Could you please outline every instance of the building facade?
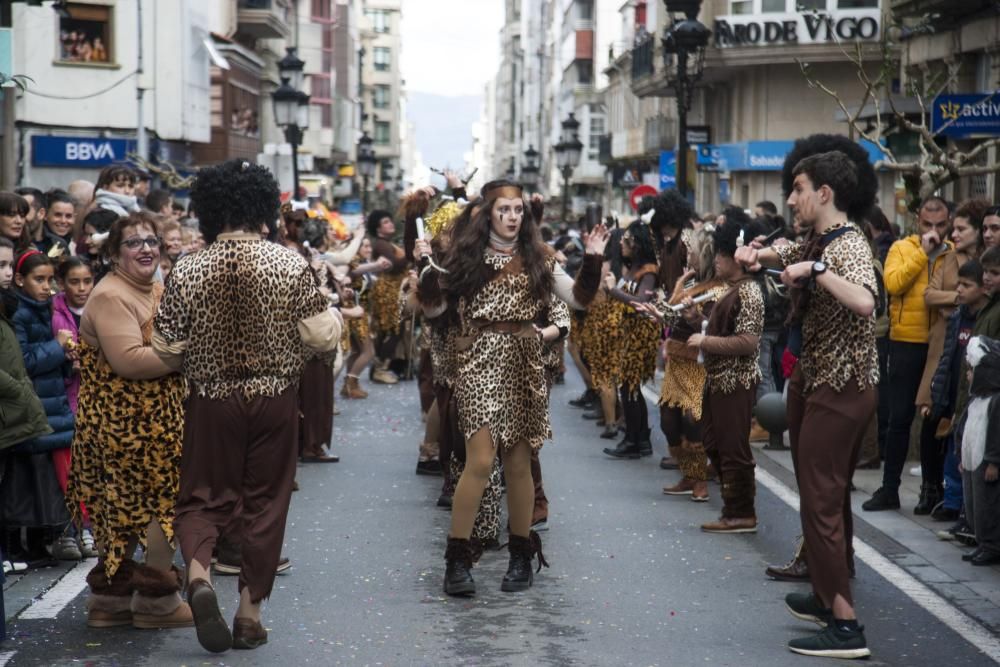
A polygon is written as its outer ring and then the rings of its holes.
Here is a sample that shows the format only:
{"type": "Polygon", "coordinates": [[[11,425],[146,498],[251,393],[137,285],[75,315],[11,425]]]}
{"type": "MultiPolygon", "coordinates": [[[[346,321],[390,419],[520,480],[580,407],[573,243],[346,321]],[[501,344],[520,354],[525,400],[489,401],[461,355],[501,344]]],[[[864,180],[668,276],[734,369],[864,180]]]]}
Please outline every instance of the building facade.
{"type": "Polygon", "coordinates": [[[364,19],[360,33],[362,50],[360,84],[361,127],[374,141],[374,149],[378,164],[373,183],[394,182],[398,179],[403,151],[405,108],[403,84],[401,73],[402,43],[400,27],[402,0],[363,0],[364,19]]]}

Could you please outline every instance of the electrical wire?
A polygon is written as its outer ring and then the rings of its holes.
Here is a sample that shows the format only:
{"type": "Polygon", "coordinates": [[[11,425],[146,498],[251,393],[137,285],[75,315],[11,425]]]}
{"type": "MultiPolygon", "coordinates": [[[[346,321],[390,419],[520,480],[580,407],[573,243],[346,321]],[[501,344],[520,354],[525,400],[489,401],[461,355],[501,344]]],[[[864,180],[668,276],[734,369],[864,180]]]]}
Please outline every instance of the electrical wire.
{"type": "Polygon", "coordinates": [[[78,96],[67,96],[55,95],[36,91],[28,87],[25,93],[48,99],[65,100],[79,100],[93,98],[104,94],[115,88],[137,74],[137,70],[129,73],[114,83],[96,92],[90,94],[78,96]]]}

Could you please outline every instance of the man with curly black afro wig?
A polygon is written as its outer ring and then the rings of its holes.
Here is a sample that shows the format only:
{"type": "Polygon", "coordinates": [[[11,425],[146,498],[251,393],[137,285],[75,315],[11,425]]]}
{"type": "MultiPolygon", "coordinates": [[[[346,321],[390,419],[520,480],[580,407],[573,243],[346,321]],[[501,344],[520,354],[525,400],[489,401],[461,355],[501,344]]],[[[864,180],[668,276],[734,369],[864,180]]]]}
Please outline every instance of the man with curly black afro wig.
{"type": "Polygon", "coordinates": [[[333,351],[340,340],[342,321],[338,312],[329,308],[305,259],[288,248],[262,239],[261,230],[279,214],[278,184],[265,168],[243,161],[233,161],[200,170],[191,195],[210,245],[200,252],[181,258],[171,273],[154,322],[153,348],[159,356],[186,377],[192,390],[185,407],[184,442],[174,528],[188,571],[188,596],[200,644],[209,651],[220,652],[233,648],[253,649],[267,641],[267,633],[260,621],[260,604],[271,592],[280,554],[298,454],[298,384],[306,361],[313,353],[333,351]],[[222,616],[209,574],[212,552],[221,532],[234,521],[242,521],[243,533],[238,605],[232,632],[222,616]]]}
{"type": "Polygon", "coordinates": [[[858,143],[843,135],[827,134],[816,134],[796,140],[784,162],[782,172],[782,186],[785,198],[789,197],[793,188],[795,166],[806,157],[837,150],[851,160],[854,166],[858,185],[852,191],[839,193],[839,197],[843,198],[848,219],[859,223],[865,219],[871,207],[875,205],[877,196],[878,180],[868,152],[858,143]]]}
{"type": "Polygon", "coordinates": [[[682,241],[682,230],[692,228],[691,221],[695,216],[695,212],[691,204],[675,188],[662,191],[653,198],[644,198],[639,208],[640,215],[644,215],[650,210],[654,211],[650,225],[659,253],[659,283],[664,286],[673,286],[685,270],[687,262],[686,247],[682,241]]]}

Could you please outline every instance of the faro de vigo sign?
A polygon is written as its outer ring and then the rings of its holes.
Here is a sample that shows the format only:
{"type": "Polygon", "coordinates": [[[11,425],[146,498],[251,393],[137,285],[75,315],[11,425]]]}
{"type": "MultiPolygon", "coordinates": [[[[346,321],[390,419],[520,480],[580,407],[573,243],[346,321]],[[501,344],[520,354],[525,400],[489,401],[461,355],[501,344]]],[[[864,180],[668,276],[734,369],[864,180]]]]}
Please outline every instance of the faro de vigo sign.
{"type": "Polygon", "coordinates": [[[751,15],[733,15],[716,17],[713,31],[715,44],[718,48],[791,44],[820,44],[878,40],[880,33],[880,19],[878,10],[836,10],[828,12],[774,13],[751,15]]]}

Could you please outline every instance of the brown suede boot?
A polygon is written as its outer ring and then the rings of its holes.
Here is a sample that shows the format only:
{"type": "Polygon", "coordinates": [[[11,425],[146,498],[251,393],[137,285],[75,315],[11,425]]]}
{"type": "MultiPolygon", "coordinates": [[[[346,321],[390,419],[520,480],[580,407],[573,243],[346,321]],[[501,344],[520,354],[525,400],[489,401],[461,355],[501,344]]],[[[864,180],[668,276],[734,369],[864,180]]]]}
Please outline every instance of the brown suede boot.
{"type": "Polygon", "coordinates": [[[114,576],[109,580],[106,575],[104,562],[100,561],[87,575],[86,580],[91,592],[86,602],[88,612],[87,625],[93,628],[104,628],[130,625],[133,620],[131,605],[134,588],[132,580],[136,564],[131,560],[125,560],[120,565],[114,576]]]}
{"type": "Polygon", "coordinates": [[[341,396],[348,399],[364,399],[368,397],[368,393],[361,388],[357,377],[347,375],[345,379],[341,393],[341,396]]]}
{"type": "Polygon", "coordinates": [[[180,593],[181,585],[181,576],[179,570],[174,566],[168,572],[143,565],[138,565],[134,577],[135,591],[131,600],[132,624],[135,628],[148,629],[159,629],[189,627],[194,625],[193,617],[189,605],[181,599],[180,593]]]}

